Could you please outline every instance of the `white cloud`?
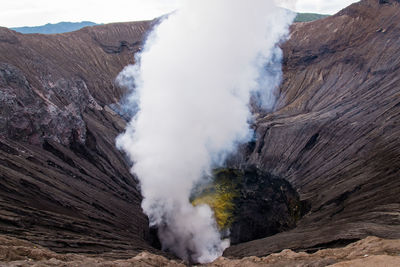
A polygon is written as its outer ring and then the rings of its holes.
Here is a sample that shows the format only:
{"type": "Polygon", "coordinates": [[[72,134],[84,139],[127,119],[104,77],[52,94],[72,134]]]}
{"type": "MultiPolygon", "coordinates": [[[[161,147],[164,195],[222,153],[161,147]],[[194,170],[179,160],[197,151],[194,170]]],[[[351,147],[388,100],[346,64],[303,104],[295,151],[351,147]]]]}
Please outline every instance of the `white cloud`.
{"type": "MultiPolygon", "coordinates": [[[[86,20],[98,23],[103,23],[133,21],[151,19],[174,10],[179,6],[179,2],[185,0],[115,0],[111,1],[99,0],[31,0],[2,0],[0,6],[0,26],[12,27],[23,26],[31,26],[42,25],[48,23],[56,23],[62,21],[73,21],[73,22],[86,20]]],[[[302,12],[311,12],[333,14],[348,5],[357,1],[351,0],[297,0],[296,10],[302,12]]],[[[292,2],[294,0],[280,0],[285,3],[292,2]]]]}
{"type": "Polygon", "coordinates": [[[133,21],[151,19],[174,10],[178,5],[179,0],[115,0],[111,1],[99,0],[72,0],[66,1],[44,0],[26,0],[12,1],[2,0],[0,11],[0,26],[13,27],[42,25],[48,23],[56,23],[62,21],[92,21],[98,23],[133,21]]]}
{"type": "Polygon", "coordinates": [[[337,12],[351,4],[355,2],[359,2],[356,0],[332,0],[328,1],[324,0],[298,0],[297,3],[296,7],[296,11],[301,12],[321,13],[324,14],[333,14],[337,12]]]}

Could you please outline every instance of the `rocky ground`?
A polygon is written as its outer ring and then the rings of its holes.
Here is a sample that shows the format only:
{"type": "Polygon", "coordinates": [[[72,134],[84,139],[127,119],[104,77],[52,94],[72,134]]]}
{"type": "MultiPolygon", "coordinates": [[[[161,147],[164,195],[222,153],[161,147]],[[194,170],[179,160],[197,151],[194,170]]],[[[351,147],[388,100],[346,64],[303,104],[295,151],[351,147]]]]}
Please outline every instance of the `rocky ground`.
{"type": "MultiPolygon", "coordinates": [[[[311,254],[304,252],[295,252],[291,250],[284,250],[279,253],[275,253],[265,257],[248,257],[241,259],[218,258],[215,262],[205,265],[198,265],[203,267],[261,266],[269,266],[273,267],[284,266],[308,266],[317,267],[328,266],[343,267],[350,266],[375,267],[384,266],[391,267],[400,266],[400,240],[387,240],[374,237],[369,237],[342,248],[328,249],[323,249],[311,254]]],[[[42,247],[29,242],[3,236],[0,236],[0,266],[9,267],[38,266],[84,266],[88,267],[95,266],[118,266],[122,267],[133,266],[188,266],[181,261],[168,259],[162,256],[144,252],[132,258],[128,259],[111,260],[106,257],[91,257],[82,255],[70,254],[58,254],[42,247]]]]}

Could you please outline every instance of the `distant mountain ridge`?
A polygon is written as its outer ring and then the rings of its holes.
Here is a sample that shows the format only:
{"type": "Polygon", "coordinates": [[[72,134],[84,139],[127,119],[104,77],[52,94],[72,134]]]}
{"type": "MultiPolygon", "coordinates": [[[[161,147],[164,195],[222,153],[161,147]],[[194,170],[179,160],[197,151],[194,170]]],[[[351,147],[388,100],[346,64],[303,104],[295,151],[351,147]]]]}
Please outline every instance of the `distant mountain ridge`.
{"type": "MultiPolygon", "coordinates": [[[[88,21],[84,21],[80,22],[62,22],[54,24],[49,23],[45,25],[28,27],[28,26],[23,27],[19,27],[9,28],[12,30],[25,34],[39,33],[42,34],[53,34],[70,32],[78,30],[84,27],[90,26],[101,25],[96,23],[88,21]]],[[[295,22],[307,22],[316,20],[330,16],[326,15],[311,13],[298,13],[295,19],[295,22]]]]}
{"type": "Polygon", "coordinates": [[[331,16],[329,15],[322,14],[310,13],[298,13],[295,19],[295,22],[308,22],[317,20],[331,16]]]}
{"type": "Polygon", "coordinates": [[[98,24],[93,22],[87,21],[83,21],[81,22],[61,22],[54,24],[49,23],[45,25],[40,26],[26,27],[21,27],[9,28],[11,29],[18,32],[26,34],[34,33],[49,34],[53,34],[69,32],[75,31],[80,29],[84,27],[98,25],[98,24]]]}

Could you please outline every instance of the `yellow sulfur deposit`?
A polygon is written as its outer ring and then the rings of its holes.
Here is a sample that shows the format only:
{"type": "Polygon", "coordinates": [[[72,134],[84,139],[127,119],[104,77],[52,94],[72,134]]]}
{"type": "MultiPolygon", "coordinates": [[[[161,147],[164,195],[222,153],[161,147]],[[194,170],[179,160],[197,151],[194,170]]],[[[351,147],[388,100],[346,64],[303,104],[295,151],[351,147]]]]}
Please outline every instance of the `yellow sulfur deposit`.
{"type": "Polygon", "coordinates": [[[209,205],[213,210],[215,214],[217,224],[220,230],[229,229],[233,221],[234,201],[233,203],[234,198],[238,196],[236,185],[236,181],[232,180],[227,177],[227,171],[222,169],[214,172],[215,179],[214,183],[204,190],[199,196],[195,197],[192,203],[194,206],[198,205],[205,204],[209,205]]]}

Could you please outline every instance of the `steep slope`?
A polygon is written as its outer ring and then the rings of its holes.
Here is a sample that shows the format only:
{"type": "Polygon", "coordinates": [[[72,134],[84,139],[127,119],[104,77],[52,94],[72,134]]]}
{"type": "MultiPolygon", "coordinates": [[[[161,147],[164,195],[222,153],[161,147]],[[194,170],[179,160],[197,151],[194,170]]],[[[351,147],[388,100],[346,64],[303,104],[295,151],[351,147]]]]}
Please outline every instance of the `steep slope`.
{"type": "Polygon", "coordinates": [[[151,250],[146,241],[149,237],[148,222],[140,207],[141,198],[135,178],[129,173],[129,165],[125,158],[115,147],[115,137],[124,130],[125,122],[107,105],[117,102],[124,91],[114,85],[114,79],[124,66],[133,62],[133,54],[139,49],[145,33],[150,26],[150,22],[115,24],[86,28],[76,32],[57,35],[24,35],[0,27],[0,229],[0,233],[27,239],[59,252],[76,252],[99,253],[117,250],[129,255],[144,249],[151,250]]]}
{"type": "Polygon", "coordinates": [[[258,141],[249,156],[249,162],[288,180],[298,191],[302,200],[307,200],[311,205],[311,210],[298,224],[296,229],[267,238],[231,247],[226,251],[226,255],[239,257],[254,255],[260,256],[286,248],[299,249],[326,247],[343,244],[372,235],[389,238],[400,238],[400,41],[400,4],[396,1],[366,0],[348,7],[334,16],[318,21],[293,25],[290,40],[284,44],[284,77],[277,112],[259,118],[256,125],[258,141]]]}
{"type": "MultiPolygon", "coordinates": [[[[115,76],[129,63],[133,63],[133,54],[140,49],[145,33],[151,26],[150,22],[99,25],[70,33],[55,35],[24,35],[0,27],[0,234],[22,238],[59,252],[105,253],[104,257],[126,257],[142,250],[152,250],[145,241],[149,239],[148,222],[141,210],[137,181],[129,173],[129,164],[121,153],[115,149],[114,139],[126,124],[110,107],[121,99],[124,90],[114,85],[115,76]]],[[[254,165],[278,177],[286,178],[311,207],[310,212],[300,220],[294,230],[263,239],[234,246],[226,251],[226,255],[236,257],[255,255],[261,256],[287,248],[313,251],[319,248],[341,245],[372,235],[389,238],[400,238],[400,147],[399,140],[400,88],[399,84],[400,48],[400,9],[398,1],[365,0],[346,9],[334,16],[313,22],[293,24],[290,40],[284,44],[284,78],[276,112],[268,115],[260,115],[256,124],[257,141],[246,156],[248,165],[254,165]]]]}

